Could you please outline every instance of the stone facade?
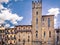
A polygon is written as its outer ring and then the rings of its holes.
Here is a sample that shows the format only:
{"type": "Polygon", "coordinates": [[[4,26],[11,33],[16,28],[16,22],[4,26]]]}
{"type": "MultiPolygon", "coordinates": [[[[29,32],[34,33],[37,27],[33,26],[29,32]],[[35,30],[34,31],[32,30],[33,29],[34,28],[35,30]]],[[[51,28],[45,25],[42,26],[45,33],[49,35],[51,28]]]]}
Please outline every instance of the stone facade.
{"type": "Polygon", "coordinates": [[[32,2],[32,36],[33,40],[32,38],[33,43],[32,41],[33,45],[40,45],[42,41],[42,34],[41,36],[42,33],[42,29],[41,31],[42,25],[41,27],[42,22],[41,24],[42,12],[42,3],[38,2],[32,2]]]}
{"type": "Polygon", "coordinates": [[[5,44],[8,45],[16,45],[16,33],[15,28],[6,28],[5,31],[5,41],[6,39],[5,44]]]}
{"type": "Polygon", "coordinates": [[[42,3],[38,1],[38,2],[35,1],[35,2],[32,2],[32,25],[20,25],[20,26],[16,26],[15,28],[16,28],[16,29],[18,33],[17,34],[16,38],[17,38],[17,45],[19,44],[21,44],[21,45],[55,45],[54,15],[42,15],[42,3]],[[30,43],[28,42],[28,36],[30,36],[29,40],[30,40],[30,43]],[[19,39],[20,41],[18,41],[19,39]],[[31,27],[29,28],[29,27],[31,27]],[[30,29],[30,28],[32,28],[30,29]]]}
{"type": "Polygon", "coordinates": [[[55,29],[56,34],[55,35],[56,39],[55,37],[55,45],[60,45],[60,28],[56,28],[58,29],[55,29]]]}
{"type": "Polygon", "coordinates": [[[42,19],[42,39],[43,45],[46,45],[44,44],[49,45],[55,45],[54,42],[55,42],[54,38],[55,40],[55,36],[54,23],[54,16],[52,15],[48,16],[43,16],[42,19]],[[49,21],[50,22],[50,26],[49,23],[49,21]],[[43,18],[44,18],[44,19],[43,20],[43,18]],[[50,18],[50,21],[49,20],[50,18]]]}
{"type": "Polygon", "coordinates": [[[42,17],[42,3],[38,1],[39,2],[34,1],[36,2],[32,2],[32,35],[33,41],[32,39],[33,43],[32,41],[33,45],[54,45],[55,40],[55,36],[54,25],[54,15],[43,15],[42,17]]]}
{"type": "Polygon", "coordinates": [[[5,32],[4,34],[5,28],[2,26],[0,26],[0,43],[1,45],[6,43],[4,43],[5,41],[5,32]]]}
{"type": "Polygon", "coordinates": [[[17,44],[18,45],[32,45],[32,34],[31,29],[32,31],[32,26],[30,25],[19,25],[21,26],[16,26],[17,32],[16,36],[17,40],[16,38],[17,44]]]}
{"type": "Polygon", "coordinates": [[[42,2],[40,1],[33,1],[32,4],[32,25],[20,25],[13,27],[15,28],[9,28],[11,29],[7,28],[9,29],[4,29],[6,30],[5,33],[6,37],[5,35],[6,39],[6,43],[5,41],[6,45],[55,45],[55,36],[54,23],[54,15],[42,15],[42,2]]]}

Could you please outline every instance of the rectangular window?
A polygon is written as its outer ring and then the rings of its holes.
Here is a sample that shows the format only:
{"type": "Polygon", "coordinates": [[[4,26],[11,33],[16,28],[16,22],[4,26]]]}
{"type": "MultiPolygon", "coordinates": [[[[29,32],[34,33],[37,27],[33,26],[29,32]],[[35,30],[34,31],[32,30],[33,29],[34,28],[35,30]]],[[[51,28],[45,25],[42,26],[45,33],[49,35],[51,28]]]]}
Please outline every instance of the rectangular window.
{"type": "Polygon", "coordinates": [[[50,18],[48,18],[48,27],[50,27],[50,18]]]}
{"type": "Polygon", "coordinates": [[[30,36],[27,37],[30,38],[30,36]]]}
{"type": "Polygon", "coordinates": [[[16,39],[15,35],[14,34],[14,39],[16,39]]]}
{"type": "Polygon", "coordinates": [[[37,10],[36,15],[38,15],[38,11],[37,10]]]}
{"type": "Polygon", "coordinates": [[[38,38],[38,34],[36,32],[36,38],[38,38]]]}
{"type": "Polygon", "coordinates": [[[44,21],[44,18],[42,18],[42,21],[44,21]]]}
{"type": "Polygon", "coordinates": [[[36,30],[38,30],[38,18],[36,18],[36,30]]]}
{"type": "Polygon", "coordinates": [[[20,42],[20,38],[18,41],[20,42]]]}
{"type": "Polygon", "coordinates": [[[49,37],[51,37],[51,31],[49,31],[49,37]]]}
{"type": "Polygon", "coordinates": [[[38,18],[36,18],[36,24],[38,24],[38,18]]]}
{"type": "Polygon", "coordinates": [[[30,37],[31,36],[28,36],[28,43],[30,40],[29,41],[30,37]]]}
{"type": "Polygon", "coordinates": [[[36,38],[38,38],[38,31],[36,31],[36,38]]]}
{"type": "Polygon", "coordinates": [[[28,43],[30,41],[28,38],[28,43]]]}
{"type": "Polygon", "coordinates": [[[57,43],[59,40],[59,36],[57,36],[57,43]]]}
{"type": "Polygon", "coordinates": [[[36,30],[38,30],[38,25],[36,25],[36,30]]]}
{"type": "Polygon", "coordinates": [[[44,38],[46,35],[45,30],[44,32],[44,38]]]}

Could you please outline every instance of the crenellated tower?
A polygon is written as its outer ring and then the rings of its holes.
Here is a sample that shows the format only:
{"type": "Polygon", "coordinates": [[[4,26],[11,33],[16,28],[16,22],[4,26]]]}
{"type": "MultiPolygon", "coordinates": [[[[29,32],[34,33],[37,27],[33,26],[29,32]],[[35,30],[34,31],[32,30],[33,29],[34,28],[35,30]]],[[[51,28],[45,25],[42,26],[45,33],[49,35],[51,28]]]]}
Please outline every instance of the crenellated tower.
{"type": "Polygon", "coordinates": [[[42,11],[42,0],[38,0],[36,1],[32,1],[32,35],[33,39],[32,37],[33,45],[40,45],[42,40],[42,32],[41,27],[41,23],[42,11]]]}

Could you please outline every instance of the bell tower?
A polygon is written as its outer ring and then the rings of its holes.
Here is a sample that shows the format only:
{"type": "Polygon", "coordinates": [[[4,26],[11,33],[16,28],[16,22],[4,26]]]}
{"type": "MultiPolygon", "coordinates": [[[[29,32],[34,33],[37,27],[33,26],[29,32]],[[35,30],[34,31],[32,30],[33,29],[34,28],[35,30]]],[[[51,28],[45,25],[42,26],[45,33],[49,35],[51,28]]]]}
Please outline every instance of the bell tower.
{"type": "Polygon", "coordinates": [[[42,11],[42,0],[38,0],[36,1],[32,1],[32,37],[33,45],[41,45],[42,37],[42,32],[41,27],[41,23],[42,11]]]}

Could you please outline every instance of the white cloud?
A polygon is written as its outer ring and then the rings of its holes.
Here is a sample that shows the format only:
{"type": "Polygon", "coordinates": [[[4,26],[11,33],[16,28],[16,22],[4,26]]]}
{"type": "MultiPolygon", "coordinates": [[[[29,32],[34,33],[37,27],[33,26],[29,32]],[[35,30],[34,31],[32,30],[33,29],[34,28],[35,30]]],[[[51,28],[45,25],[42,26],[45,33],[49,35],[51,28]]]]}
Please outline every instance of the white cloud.
{"type": "Polygon", "coordinates": [[[22,0],[15,0],[15,2],[20,1],[24,1],[22,0]]]}
{"type": "Polygon", "coordinates": [[[57,16],[60,12],[59,11],[60,9],[58,8],[52,8],[48,10],[48,14],[46,15],[50,15],[51,14],[57,16]]]}
{"type": "Polygon", "coordinates": [[[57,23],[57,19],[55,17],[54,21],[54,25],[56,28],[57,23]]]}
{"type": "Polygon", "coordinates": [[[5,9],[5,8],[2,4],[2,3],[6,3],[6,4],[10,1],[8,0],[0,0],[0,10],[5,9]]]}
{"type": "Polygon", "coordinates": [[[0,4],[0,10],[5,8],[3,6],[3,5],[0,4]]]}
{"type": "Polygon", "coordinates": [[[12,28],[14,28],[14,26],[9,27],[12,28]]]}
{"type": "Polygon", "coordinates": [[[5,24],[4,27],[6,28],[10,27],[10,24],[5,24]]]}
{"type": "Polygon", "coordinates": [[[57,19],[54,19],[55,25],[57,23],[57,19]]]}
{"type": "Polygon", "coordinates": [[[49,8],[47,15],[55,15],[54,21],[54,25],[56,28],[57,22],[58,14],[60,14],[60,9],[58,8],[51,8],[50,10],[49,8]]]}
{"type": "Polygon", "coordinates": [[[0,24],[3,24],[4,22],[5,21],[0,19],[0,24]]]}
{"type": "Polygon", "coordinates": [[[13,14],[11,10],[6,8],[2,5],[3,1],[5,3],[7,3],[11,0],[0,0],[0,24],[5,24],[5,27],[10,27],[10,26],[9,22],[8,25],[6,21],[5,23],[6,20],[10,21],[13,25],[17,25],[18,23],[18,21],[20,21],[24,18],[21,16],[17,16],[19,15],[15,13],[13,14]],[[3,9],[5,10],[2,10],[3,9]]]}
{"type": "Polygon", "coordinates": [[[1,3],[0,6],[0,11],[3,9],[8,9],[6,8],[5,8],[1,3]]]}
{"type": "Polygon", "coordinates": [[[8,0],[0,0],[0,3],[8,3],[10,1],[8,0]]]}
{"type": "Polygon", "coordinates": [[[19,16],[16,14],[11,14],[13,13],[9,10],[11,9],[4,9],[6,10],[2,10],[0,14],[0,20],[4,20],[3,21],[7,20],[11,21],[12,24],[18,24],[17,21],[20,21],[24,18],[19,16]]]}

